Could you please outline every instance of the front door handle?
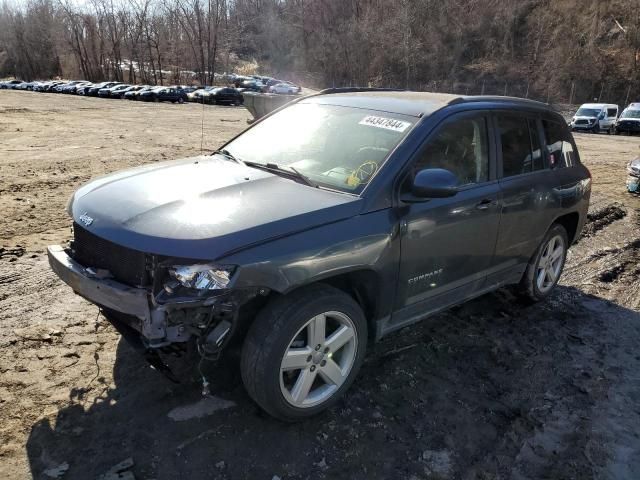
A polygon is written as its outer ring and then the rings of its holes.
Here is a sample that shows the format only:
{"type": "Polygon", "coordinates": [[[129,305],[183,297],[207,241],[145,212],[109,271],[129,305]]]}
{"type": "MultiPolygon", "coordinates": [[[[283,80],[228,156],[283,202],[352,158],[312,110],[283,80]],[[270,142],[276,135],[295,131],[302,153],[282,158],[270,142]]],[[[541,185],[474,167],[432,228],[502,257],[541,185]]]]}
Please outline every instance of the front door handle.
{"type": "Polygon", "coordinates": [[[490,199],[483,199],[477,204],[476,205],[476,209],[481,210],[487,210],[490,206],[494,204],[494,201],[490,199]]]}

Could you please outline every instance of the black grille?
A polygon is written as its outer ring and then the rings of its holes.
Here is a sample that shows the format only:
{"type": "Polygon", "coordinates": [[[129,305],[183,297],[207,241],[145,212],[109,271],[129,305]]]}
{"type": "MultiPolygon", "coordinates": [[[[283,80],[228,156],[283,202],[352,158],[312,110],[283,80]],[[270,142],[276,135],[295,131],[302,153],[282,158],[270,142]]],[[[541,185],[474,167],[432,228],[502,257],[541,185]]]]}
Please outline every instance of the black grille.
{"type": "Polygon", "coordinates": [[[124,247],[99,237],[74,222],[74,239],[72,245],[72,257],[83,266],[108,270],[116,280],[131,286],[143,286],[147,284],[146,260],[146,253],[124,247]]]}

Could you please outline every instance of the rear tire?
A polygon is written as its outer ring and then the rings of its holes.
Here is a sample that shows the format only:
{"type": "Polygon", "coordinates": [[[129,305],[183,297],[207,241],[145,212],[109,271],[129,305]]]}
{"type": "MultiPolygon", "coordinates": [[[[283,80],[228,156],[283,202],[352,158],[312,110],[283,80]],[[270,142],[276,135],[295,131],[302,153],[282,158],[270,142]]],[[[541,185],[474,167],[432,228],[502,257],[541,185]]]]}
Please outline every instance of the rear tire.
{"type": "Polygon", "coordinates": [[[543,239],[528,265],[521,281],[517,288],[519,295],[526,301],[533,303],[543,300],[551,294],[560,278],[563,270],[569,245],[567,233],[564,227],[559,224],[553,224],[543,239]]]}
{"type": "Polygon", "coordinates": [[[317,414],[335,404],[351,385],[364,359],[367,340],[367,323],[361,308],[348,294],[327,285],[316,284],[275,299],[260,312],[251,327],[244,342],[241,360],[241,375],[248,394],[259,406],[271,415],[283,421],[298,421],[317,414]]]}

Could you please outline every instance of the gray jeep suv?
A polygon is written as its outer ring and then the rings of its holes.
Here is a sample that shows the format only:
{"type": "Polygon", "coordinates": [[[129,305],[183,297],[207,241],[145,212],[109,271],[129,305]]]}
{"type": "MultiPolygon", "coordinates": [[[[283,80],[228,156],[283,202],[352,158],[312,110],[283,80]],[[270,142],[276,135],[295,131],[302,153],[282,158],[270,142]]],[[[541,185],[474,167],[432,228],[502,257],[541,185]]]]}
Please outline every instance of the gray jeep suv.
{"type": "Polygon", "coordinates": [[[306,418],[332,405],[349,388],[361,365],[369,342],[449,307],[510,284],[525,297],[536,302],[550,295],[561,276],[568,247],[578,238],[586,218],[591,182],[564,119],[545,104],[520,99],[358,89],[335,89],[297,100],[259,121],[211,155],[136,168],[97,179],[78,189],[67,206],[73,221],[74,238],[68,247],[49,246],[50,266],[75,292],[99,306],[116,328],[143,351],[153,365],[171,375],[162,359],[164,351],[194,344],[203,359],[217,358],[230,344],[241,347],[241,377],[250,396],[269,414],[286,421],[306,418]]]}

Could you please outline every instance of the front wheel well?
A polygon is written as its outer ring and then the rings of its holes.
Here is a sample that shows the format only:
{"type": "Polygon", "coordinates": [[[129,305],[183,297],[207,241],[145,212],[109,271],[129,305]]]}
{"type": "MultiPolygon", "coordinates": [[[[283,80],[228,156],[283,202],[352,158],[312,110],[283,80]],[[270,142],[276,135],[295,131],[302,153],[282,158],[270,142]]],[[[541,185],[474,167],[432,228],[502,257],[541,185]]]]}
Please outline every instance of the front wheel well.
{"type": "Polygon", "coordinates": [[[577,234],[577,229],[579,221],[579,215],[577,212],[573,212],[561,216],[556,219],[554,223],[563,226],[567,234],[567,237],[569,241],[569,245],[575,242],[577,234]]]}
{"type": "Polygon", "coordinates": [[[284,295],[289,295],[294,291],[306,288],[317,283],[323,283],[342,291],[353,298],[362,309],[367,320],[369,337],[374,338],[376,330],[375,321],[378,315],[378,302],[380,286],[379,277],[374,271],[365,269],[343,273],[301,286],[284,294],[271,290],[267,296],[258,295],[240,307],[234,337],[235,342],[242,342],[248,330],[259,311],[269,303],[284,295]]]}
{"type": "Polygon", "coordinates": [[[370,337],[375,336],[375,321],[378,316],[378,301],[380,294],[380,283],[378,275],[373,270],[358,270],[341,274],[321,280],[321,282],[332,286],[348,294],[359,304],[363,311],[368,324],[370,337]]]}

